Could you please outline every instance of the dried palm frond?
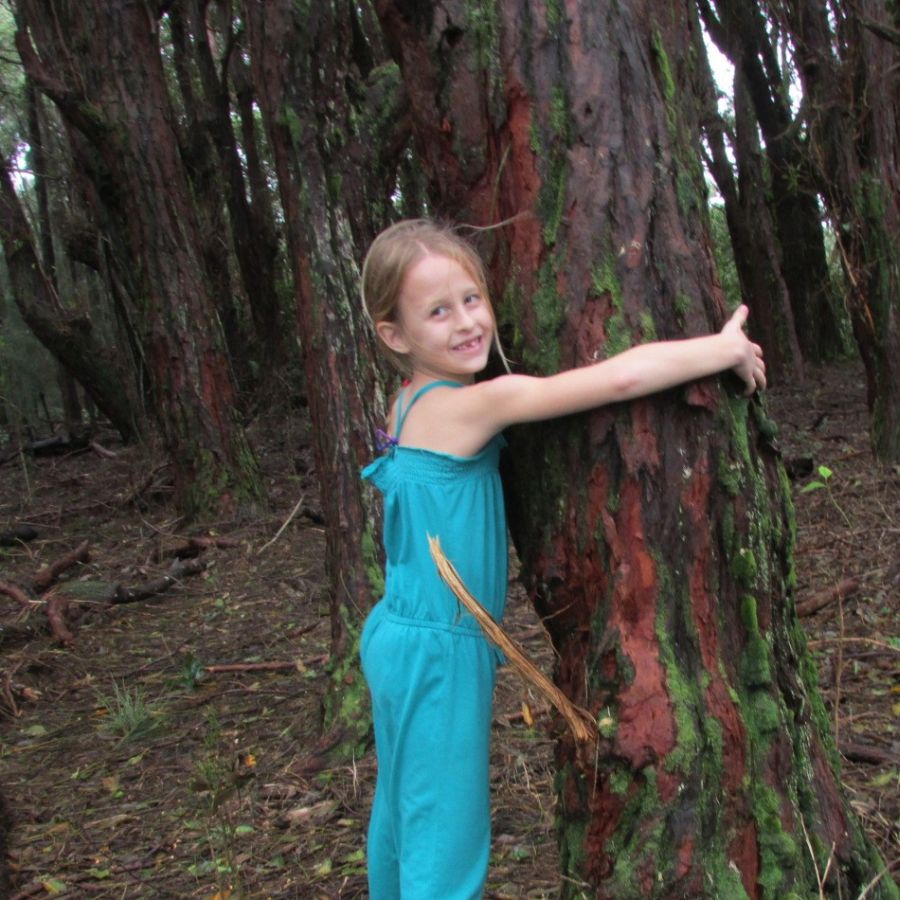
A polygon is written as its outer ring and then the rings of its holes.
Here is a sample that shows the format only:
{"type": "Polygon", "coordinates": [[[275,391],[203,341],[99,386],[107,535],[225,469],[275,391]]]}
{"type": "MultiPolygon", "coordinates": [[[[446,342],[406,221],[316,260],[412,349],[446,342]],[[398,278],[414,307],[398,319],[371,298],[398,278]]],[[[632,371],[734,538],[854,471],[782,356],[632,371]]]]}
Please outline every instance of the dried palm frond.
{"type": "Polygon", "coordinates": [[[585,743],[596,739],[597,727],[596,719],[586,710],[575,705],[531,662],[524,651],[501,627],[490,614],[470,593],[452,564],[443,553],[439,539],[428,535],[430,551],[441,577],[458,599],[477,620],[488,640],[504,654],[523,678],[532,685],[556,708],[566,721],[577,742],[585,743]]]}

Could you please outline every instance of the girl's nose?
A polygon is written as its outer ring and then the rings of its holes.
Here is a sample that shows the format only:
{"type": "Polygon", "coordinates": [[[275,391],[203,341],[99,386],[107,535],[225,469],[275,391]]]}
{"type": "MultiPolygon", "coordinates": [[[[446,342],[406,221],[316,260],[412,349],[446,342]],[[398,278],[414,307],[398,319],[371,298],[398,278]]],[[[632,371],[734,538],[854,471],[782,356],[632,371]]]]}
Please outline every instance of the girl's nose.
{"type": "Polygon", "coordinates": [[[474,324],[474,318],[468,308],[464,304],[458,308],[456,320],[459,327],[464,328],[471,328],[474,324]]]}

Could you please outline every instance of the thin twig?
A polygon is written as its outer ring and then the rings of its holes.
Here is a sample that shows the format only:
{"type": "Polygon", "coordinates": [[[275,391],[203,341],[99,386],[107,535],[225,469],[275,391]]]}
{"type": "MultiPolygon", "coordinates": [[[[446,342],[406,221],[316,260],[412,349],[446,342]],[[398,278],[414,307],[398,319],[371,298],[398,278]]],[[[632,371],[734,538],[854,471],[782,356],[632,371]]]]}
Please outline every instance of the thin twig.
{"type": "Polygon", "coordinates": [[[285,521],[281,526],[272,539],[265,544],[257,551],[257,555],[259,555],[271,545],[275,543],[299,511],[306,496],[302,494],[297,503],[285,521]]]}
{"type": "Polygon", "coordinates": [[[836,636],[834,637],[813,640],[808,642],[808,649],[814,649],[825,645],[837,643],[842,644],[859,643],[874,646],[886,652],[900,654],[900,647],[895,647],[885,642],[865,637],[856,637],[836,636]]]}
{"type": "MultiPolygon", "coordinates": [[[[204,667],[204,670],[210,673],[231,673],[265,671],[274,671],[294,669],[299,669],[307,664],[297,660],[295,661],[279,661],[213,664],[204,667]]],[[[324,655],[316,658],[316,662],[328,656],[324,655]]]]}

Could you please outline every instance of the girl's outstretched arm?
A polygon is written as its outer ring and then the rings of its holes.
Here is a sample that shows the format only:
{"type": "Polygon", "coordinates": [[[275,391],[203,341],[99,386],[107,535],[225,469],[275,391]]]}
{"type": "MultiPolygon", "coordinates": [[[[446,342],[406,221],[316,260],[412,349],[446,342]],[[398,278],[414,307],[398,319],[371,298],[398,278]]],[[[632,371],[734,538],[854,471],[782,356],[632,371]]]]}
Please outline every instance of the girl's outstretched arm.
{"type": "Polygon", "coordinates": [[[476,386],[478,397],[471,410],[473,421],[478,418],[493,431],[514,423],[547,419],[651,394],[680,384],[728,370],[734,371],[745,383],[747,396],[766,385],[762,348],[750,341],[742,329],[750,310],[741,305],[718,334],[689,339],[642,344],[601,362],[541,378],[525,376],[503,376],[476,386]]]}

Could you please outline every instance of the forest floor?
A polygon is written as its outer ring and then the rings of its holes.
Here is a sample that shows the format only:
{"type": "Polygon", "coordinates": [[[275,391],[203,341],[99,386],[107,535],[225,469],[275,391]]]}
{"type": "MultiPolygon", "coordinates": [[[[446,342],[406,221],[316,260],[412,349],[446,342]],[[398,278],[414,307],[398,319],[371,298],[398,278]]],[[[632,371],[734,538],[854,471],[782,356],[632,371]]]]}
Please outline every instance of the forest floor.
{"type": "MultiPolygon", "coordinates": [[[[102,599],[104,583],[133,586],[164,574],[185,535],[177,534],[165,487],[166,472],[133,448],[104,459],[91,452],[0,468],[0,531],[27,522],[39,532],[36,540],[0,551],[0,580],[28,586],[40,568],[88,540],[90,559],[64,573],[66,591],[81,596],[72,647],[62,646],[47,630],[46,604],[25,608],[0,595],[0,788],[12,819],[9,856],[13,897],[70,896],[108,898],[159,897],[350,898],[365,897],[364,833],[374,782],[374,754],[310,776],[296,766],[316,741],[329,639],[328,602],[323,572],[324,540],[310,458],[308,424],[300,417],[260,423],[254,439],[271,489],[271,513],[245,527],[223,522],[210,531],[234,543],[202,552],[207,569],[148,600],[111,606],[102,599]],[[213,672],[208,667],[230,663],[283,663],[284,668],[213,672]],[[300,510],[274,543],[273,538],[301,498],[300,510]]],[[[900,834],[900,621],[900,468],[875,466],[868,447],[861,367],[847,363],[812,372],[803,388],[768,392],[785,460],[807,459],[832,471],[825,488],[801,494],[812,474],[793,481],[798,523],[799,604],[842,584],[845,594],[804,620],[844,758],[842,782],[866,829],[896,872],[900,834]]],[[[493,841],[489,898],[546,898],[558,896],[551,741],[546,710],[506,668],[499,676],[492,751],[493,841]]],[[[535,657],[550,665],[534,613],[514,590],[506,626],[535,657]]]]}

